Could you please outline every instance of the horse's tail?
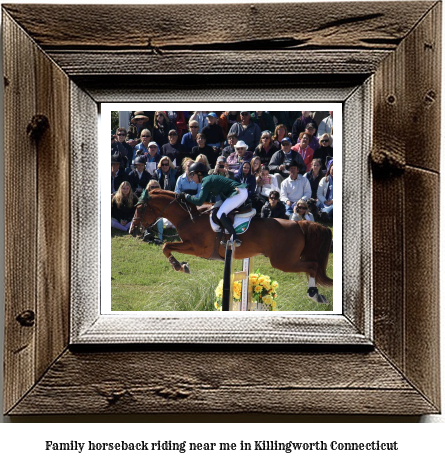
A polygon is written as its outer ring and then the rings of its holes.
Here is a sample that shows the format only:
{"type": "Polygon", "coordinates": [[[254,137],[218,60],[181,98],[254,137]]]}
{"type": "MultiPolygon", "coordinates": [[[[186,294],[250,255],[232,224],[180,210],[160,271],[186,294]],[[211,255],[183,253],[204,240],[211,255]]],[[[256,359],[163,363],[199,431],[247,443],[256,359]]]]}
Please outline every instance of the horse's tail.
{"type": "Polygon", "coordinates": [[[305,238],[305,244],[301,256],[301,260],[306,261],[316,261],[318,265],[316,277],[316,283],[326,287],[332,287],[334,281],[326,275],[326,271],[332,242],[332,231],[328,228],[314,222],[304,221],[299,221],[298,223],[304,234],[305,238]]]}

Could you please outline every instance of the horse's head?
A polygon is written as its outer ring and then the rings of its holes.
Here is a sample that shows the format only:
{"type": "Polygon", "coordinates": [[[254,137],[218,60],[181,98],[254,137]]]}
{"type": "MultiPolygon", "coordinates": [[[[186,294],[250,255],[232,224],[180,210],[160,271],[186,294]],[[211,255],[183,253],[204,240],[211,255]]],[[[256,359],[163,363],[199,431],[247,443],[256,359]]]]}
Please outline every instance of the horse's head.
{"type": "Polygon", "coordinates": [[[138,202],[129,233],[132,234],[135,229],[140,227],[149,228],[162,214],[167,206],[175,200],[176,196],[174,192],[165,191],[161,189],[155,189],[151,191],[144,190],[138,202]]]}

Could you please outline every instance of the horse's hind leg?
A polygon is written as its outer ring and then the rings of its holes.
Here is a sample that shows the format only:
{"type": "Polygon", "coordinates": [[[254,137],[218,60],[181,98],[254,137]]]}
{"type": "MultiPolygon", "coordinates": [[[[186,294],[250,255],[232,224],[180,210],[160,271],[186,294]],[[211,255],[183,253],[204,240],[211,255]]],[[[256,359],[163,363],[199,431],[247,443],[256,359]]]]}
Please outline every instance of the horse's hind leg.
{"type": "Polygon", "coordinates": [[[309,279],[307,295],[309,298],[317,303],[325,304],[329,303],[325,296],[318,293],[318,289],[316,286],[315,278],[317,273],[318,263],[314,261],[298,261],[295,263],[289,264],[284,263],[281,259],[281,263],[274,261],[276,262],[271,263],[273,267],[281,270],[286,272],[305,273],[308,275],[309,279]]]}

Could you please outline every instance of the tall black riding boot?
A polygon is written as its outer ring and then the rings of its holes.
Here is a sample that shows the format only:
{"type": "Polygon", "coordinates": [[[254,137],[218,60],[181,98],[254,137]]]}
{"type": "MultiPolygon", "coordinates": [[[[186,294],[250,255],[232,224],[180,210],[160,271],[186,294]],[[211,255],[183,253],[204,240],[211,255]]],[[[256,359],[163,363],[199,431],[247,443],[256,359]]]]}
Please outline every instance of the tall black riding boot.
{"type": "MultiPolygon", "coordinates": [[[[226,231],[227,230],[232,237],[233,235],[233,239],[235,247],[239,247],[241,245],[241,241],[237,238],[237,235],[233,226],[231,222],[224,213],[221,215],[220,222],[226,231]]],[[[221,245],[226,246],[226,242],[224,238],[221,242],[221,245]]]]}

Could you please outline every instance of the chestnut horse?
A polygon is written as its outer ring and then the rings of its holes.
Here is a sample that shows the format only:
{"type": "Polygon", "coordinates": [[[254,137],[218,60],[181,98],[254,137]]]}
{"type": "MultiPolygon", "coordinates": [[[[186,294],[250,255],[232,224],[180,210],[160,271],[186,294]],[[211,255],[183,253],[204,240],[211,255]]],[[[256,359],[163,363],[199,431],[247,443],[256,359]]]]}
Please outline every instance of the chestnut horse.
{"type": "MultiPolygon", "coordinates": [[[[263,254],[268,257],[272,266],[285,272],[307,273],[309,280],[308,296],[318,303],[327,303],[326,298],[318,293],[315,282],[326,287],[332,287],[333,280],[326,275],[326,271],[332,240],[332,230],[314,222],[285,220],[270,218],[253,218],[247,231],[240,235],[242,245],[236,248],[236,259],[243,259],[263,254]]],[[[216,233],[211,228],[208,214],[204,214],[193,204],[179,201],[174,192],[158,189],[149,192],[145,191],[138,204],[129,233],[133,233],[134,229],[141,226],[147,228],[160,218],[165,217],[174,225],[182,241],[164,243],[163,252],[175,271],[190,273],[188,263],[179,263],[171,252],[176,252],[192,255],[208,259],[224,259],[225,247],[216,242],[216,233]]],[[[212,204],[205,204],[209,209],[212,204]]]]}

